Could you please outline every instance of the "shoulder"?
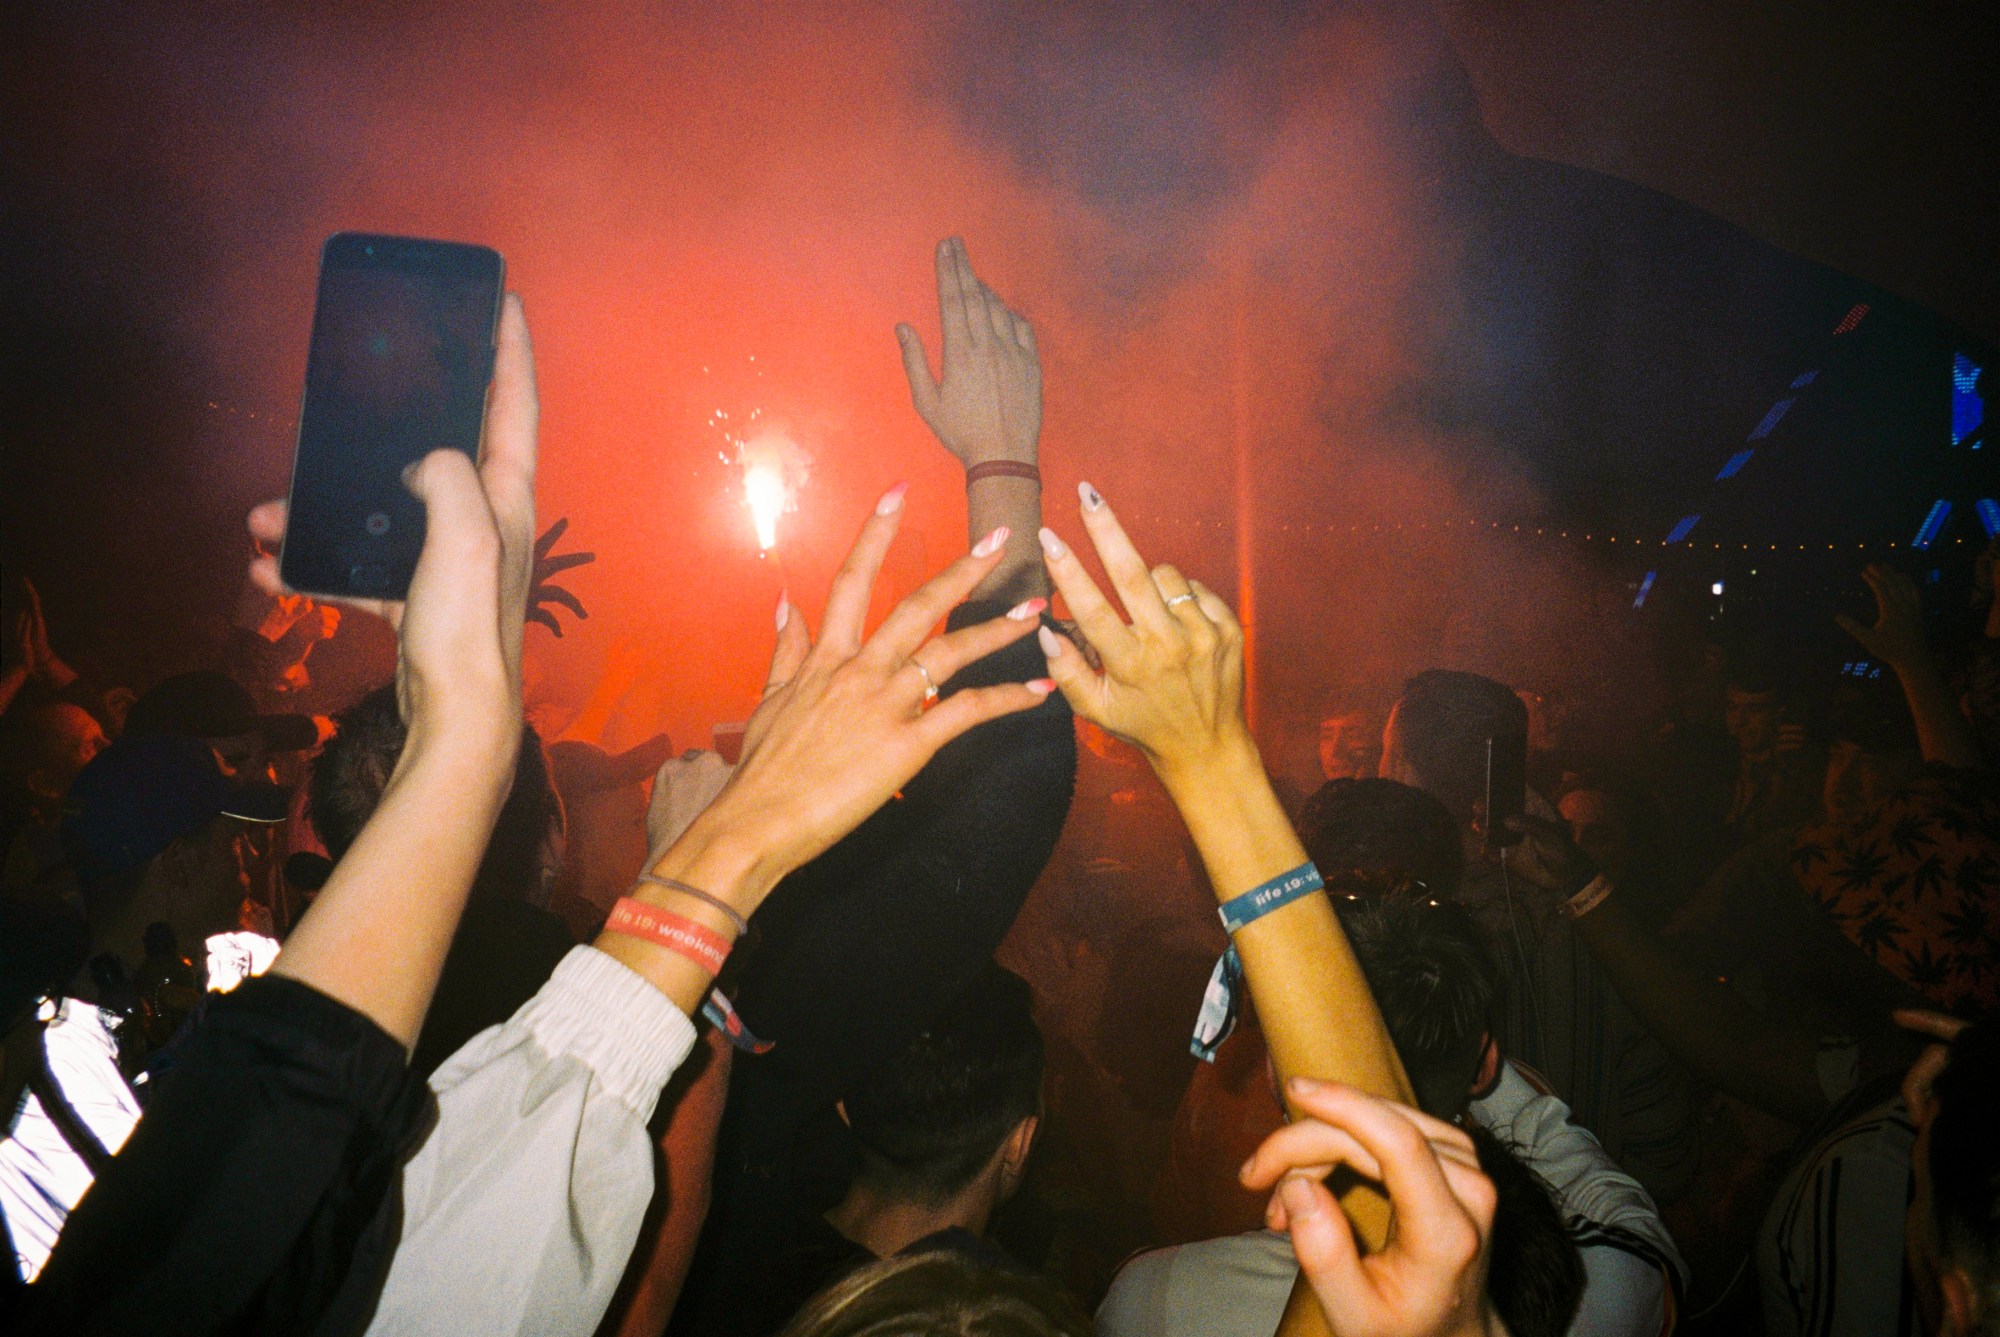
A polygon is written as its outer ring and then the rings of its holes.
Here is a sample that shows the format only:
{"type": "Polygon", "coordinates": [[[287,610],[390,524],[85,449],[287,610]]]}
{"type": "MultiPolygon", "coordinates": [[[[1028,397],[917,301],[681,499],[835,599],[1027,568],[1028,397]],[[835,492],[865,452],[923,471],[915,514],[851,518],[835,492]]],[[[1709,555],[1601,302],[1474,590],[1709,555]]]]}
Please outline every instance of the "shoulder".
{"type": "Polygon", "coordinates": [[[1100,1337],[1197,1337],[1266,1337],[1277,1328],[1298,1270],[1288,1236],[1280,1232],[1260,1231],[1139,1253],[1122,1267],[1096,1317],[1100,1337]]]}

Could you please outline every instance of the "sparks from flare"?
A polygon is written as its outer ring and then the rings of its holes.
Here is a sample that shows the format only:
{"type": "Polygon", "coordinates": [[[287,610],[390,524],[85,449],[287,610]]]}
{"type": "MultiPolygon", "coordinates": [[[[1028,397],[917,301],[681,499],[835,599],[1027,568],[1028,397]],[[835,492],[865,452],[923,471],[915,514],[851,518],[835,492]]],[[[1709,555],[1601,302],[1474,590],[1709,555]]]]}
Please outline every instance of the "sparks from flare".
{"type": "Polygon", "coordinates": [[[742,470],[742,485],[760,553],[770,553],[777,547],[779,519],[796,508],[798,488],[805,476],[804,454],[792,440],[774,431],[766,431],[738,444],[736,462],[742,470]]]}

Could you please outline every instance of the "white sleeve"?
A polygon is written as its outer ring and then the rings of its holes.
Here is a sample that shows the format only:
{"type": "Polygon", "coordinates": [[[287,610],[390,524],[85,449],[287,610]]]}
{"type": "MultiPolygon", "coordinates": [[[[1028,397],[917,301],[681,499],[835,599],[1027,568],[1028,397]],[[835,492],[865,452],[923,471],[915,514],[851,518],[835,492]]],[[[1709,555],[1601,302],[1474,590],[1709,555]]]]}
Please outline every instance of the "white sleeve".
{"type": "Polygon", "coordinates": [[[508,1021],[473,1038],[431,1076],[439,1120],[404,1171],[402,1233],[369,1333],[593,1334],[624,1271],[653,1190],[654,1146],[646,1127],[663,1086],[692,1049],[696,1033],[689,1019],[638,974],[593,948],[577,947],[565,957],[547,984],[508,1021]]]}
{"type": "Polygon", "coordinates": [[[1662,1337],[1671,1330],[1669,1291],[1666,1274],[1659,1264],[1616,1245],[1583,1245],[1579,1251],[1587,1278],[1582,1302],[1566,1337],[1662,1337]]]}

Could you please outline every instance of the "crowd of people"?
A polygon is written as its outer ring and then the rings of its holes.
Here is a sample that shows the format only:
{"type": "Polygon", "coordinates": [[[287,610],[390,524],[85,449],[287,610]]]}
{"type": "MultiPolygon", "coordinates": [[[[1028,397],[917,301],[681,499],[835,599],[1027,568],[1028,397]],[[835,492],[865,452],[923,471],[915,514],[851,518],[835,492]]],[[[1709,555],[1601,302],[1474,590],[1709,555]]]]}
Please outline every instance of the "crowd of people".
{"type": "Polygon", "coordinates": [[[969,550],[869,627],[870,597],[905,510],[898,485],[869,514],[817,617],[780,596],[769,672],[737,757],[551,736],[523,706],[524,628],[583,613],[534,514],[538,399],[524,311],[505,301],[480,460],[440,450],[408,472],[428,533],[406,601],[347,606],[395,628],[394,677],[320,713],[293,708],[343,610],[281,587],[282,502],[251,512],[251,590],[220,662],[133,694],[78,673],[52,648],[34,585],[22,580],[0,700],[5,1040],[0,1212],[10,1250],[0,1313],[20,1333],[1086,1334],[1857,1334],[2000,1331],[2000,604],[1983,561],[1987,622],[1946,645],[1908,575],[1871,566],[1874,620],[1841,620],[1869,667],[1824,691],[1777,647],[1746,642],[1691,656],[1661,717],[1592,730],[1562,690],[1442,667],[1334,694],[1319,726],[1317,790],[1271,774],[1245,720],[1243,629],[1212,588],[1138,552],[1108,501],[1086,482],[1074,517],[1109,586],[1041,510],[1041,365],[1032,328],[981,281],[955,238],[938,247],[941,369],[912,327],[896,329],[917,413],[965,469],[969,550]],[[1521,812],[1505,799],[1508,749],[1524,759],[1521,812]]]}

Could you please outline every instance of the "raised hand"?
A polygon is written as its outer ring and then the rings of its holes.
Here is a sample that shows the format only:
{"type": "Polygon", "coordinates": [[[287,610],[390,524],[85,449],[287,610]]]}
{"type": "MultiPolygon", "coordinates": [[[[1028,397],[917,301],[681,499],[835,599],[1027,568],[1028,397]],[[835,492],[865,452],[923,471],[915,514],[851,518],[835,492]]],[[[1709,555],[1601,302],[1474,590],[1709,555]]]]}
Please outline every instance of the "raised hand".
{"type": "Polygon", "coordinates": [[[1971,1023],[1950,1015],[1928,1009],[1897,1009],[1892,1016],[1900,1027],[1927,1037],[1931,1040],[1905,1075],[1901,1085],[1901,1093],[1911,1120],[1920,1130],[1928,1125],[1937,1113],[1933,1090],[1935,1081],[1951,1060],[1951,1046],[1971,1023]]]}
{"type": "Polygon", "coordinates": [[[1497,1196],[1466,1133],[1408,1106],[1376,1098],[1347,1085],[1293,1079],[1286,1094],[1303,1116],[1267,1139],[1243,1168],[1241,1179],[1251,1189],[1276,1188],[1266,1214],[1270,1227],[1289,1231],[1302,1273],[1308,1279],[1334,1337],[1484,1337],[1504,1331],[1485,1298],[1488,1250],[1497,1196]],[[1385,1248],[1360,1257],[1351,1225],[1322,1181],[1334,1167],[1343,1165],[1383,1185],[1394,1205],[1394,1223],[1385,1248]]]}
{"type": "Polygon", "coordinates": [[[1866,626],[1844,613],[1835,615],[1837,623],[1873,657],[1897,670],[1923,660],[1927,652],[1924,634],[1921,596],[1913,581],[1894,567],[1871,563],[1862,574],[1876,601],[1877,617],[1873,626],[1866,626]]]}
{"type": "Polygon", "coordinates": [[[777,613],[778,639],[762,703],[747,724],[742,758],[726,786],[683,839],[697,847],[717,838],[749,856],[750,867],[730,871],[742,888],[739,906],[747,913],[782,875],[812,858],[855,827],[912,778],[945,743],[979,724],[1041,703],[1055,688],[1048,680],[963,690],[939,701],[935,690],[965,666],[1028,634],[1045,604],[1033,598],[991,621],[933,637],[932,628],[999,562],[1007,532],[999,529],[897,606],[870,637],[862,637],[873,584],[902,517],[903,487],[897,486],[878,503],[832,585],[817,642],[810,636],[802,613],[781,598],[777,613]]]}
{"type": "Polygon", "coordinates": [[[1249,734],[1241,712],[1244,681],[1241,626],[1227,605],[1209,589],[1166,564],[1148,568],[1103,497],[1087,482],[1079,487],[1082,520],[1130,623],[1104,595],[1073,550],[1049,528],[1040,531],[1046,564],[1080,629],[1102,661],[1102,672],[1094,671],[1071,641],[1045,628],[1040,635],[1053,678],[1076,713],[1140,747],[1165,777],[1194,768],[1217,754],[1249,745],[1249,734]]]}
{"type": "Polygon", "coordinates": [[[943,341],[941,376],[933,380],[925,346],[913,327],[900,323],[896,328],[914,407],[942,444],[966,466],[1000,459],[1034,464],[1042,416],[1041,369],[1034,334],[1027,320],[1012,311],[974,274],[963,242],[954,236],[940,243],[935,257],[943,341]]]}
{"type": "Polygon", "coordinates": [[[594,562],[597,554],[588,551],[550,556],[551,552],[568,527],[568,518],[562,517],[553,522],[536,541],[533,582],[526,619],[546,627],[559,639],[563,634],[562,628],[549,604],[556,604],[566,608],[582,621],[590,616],[581,601],[571,592],[553,583],[554,577],[567,570],[594,562]]]}

